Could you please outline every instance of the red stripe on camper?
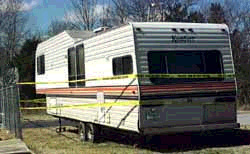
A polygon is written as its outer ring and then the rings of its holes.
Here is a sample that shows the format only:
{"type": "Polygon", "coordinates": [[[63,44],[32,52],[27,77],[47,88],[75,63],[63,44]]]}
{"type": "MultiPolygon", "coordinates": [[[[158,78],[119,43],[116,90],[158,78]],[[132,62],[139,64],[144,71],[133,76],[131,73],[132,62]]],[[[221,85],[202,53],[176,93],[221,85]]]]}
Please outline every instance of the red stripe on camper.
{"type": "Polygon", "coordinates": [[[166,85],[160,85],[148,86],[141,86],[140,89],[142,95],[153,94],[165,93],[169,93],[188,92],[200,92],[220,91],[230,91],[235,89],[236,87],[234,82],[211,82],[209,83],[192,83],[184,84],[166,85]]]}
{"type": "MultiPolygon", "coordinates": [[[[140,86],[140,89],[141,95],[165,94],[174,94],[183,93],[188,92],[186,93],[195,92],[210,92],[214,91],[218,92],[227,91],[231,91],[235,90],[236,87],[234,82],[208,82],[204,83],[193,83],[166,85],[158,85],[144,86],[140,86]]],[[[127,87],[123,86],[125,87],[97,87],[75,88],[61,88],[41,89],[37,89],[36,93],[41,94],[50,94],[81,95],[96,95],[97,92],[100,91],[104,92],[107,95],[119,95],[128,96],[133,96],[138,95],[138,93],[137,86],[131,86],[127,87]]]]}
{"type": "Polygon", "coordinates": [[[123,95],[133,95],[133,96],[138,94],[137,90],[137,86],[131,86],[127,87],[123,86],[125,87],[95,87],[77,88],[55,88],[41,89],[37,89],[36,92],[38,94],[61,94],[84,95],[90,95],[94,94],[94,95],[99,91],[101,91],[105,93],[106,94],[115,94],[119,95],[119,94],[123,93],[123,95]]]}

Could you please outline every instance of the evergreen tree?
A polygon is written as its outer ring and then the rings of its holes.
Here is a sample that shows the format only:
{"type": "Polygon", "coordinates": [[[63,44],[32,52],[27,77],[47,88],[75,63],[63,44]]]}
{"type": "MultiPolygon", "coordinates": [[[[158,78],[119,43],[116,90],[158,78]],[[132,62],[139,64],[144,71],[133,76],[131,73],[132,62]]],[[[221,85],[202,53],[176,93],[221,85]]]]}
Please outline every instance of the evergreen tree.
{"type": "MultiPolygon", "coordinates": [[[[14,58],[13,62],[15,66],[16,67],[17,67],[19,74],[19,82],[35,82],[35,53],[38,43],[40,43],[42,41],[38,38],[34,37],[31,39],[26,40],[21,49],[19,54],[14,58]]],[[[21,99],[31,99],[36,97],[35,90],[35,86],[33,85],[21,85],[20,88],[20,95],[21,99]]]]}
{"type": "Polygon", "coordinates": [[[197,11],[193,12],[191,12],[188,18],[189,23],[190,22],[197,23],[202,23],[206,22],[206,20],[204,16],[201,12],[197,11]]]}
{"type": "Polygon", "coordinates": [[[209,8],[209,13],[208,22],[211,23],[226,23],[225,14],[224,10],[220,3],[211,3],[210,10],[209,8]]]}

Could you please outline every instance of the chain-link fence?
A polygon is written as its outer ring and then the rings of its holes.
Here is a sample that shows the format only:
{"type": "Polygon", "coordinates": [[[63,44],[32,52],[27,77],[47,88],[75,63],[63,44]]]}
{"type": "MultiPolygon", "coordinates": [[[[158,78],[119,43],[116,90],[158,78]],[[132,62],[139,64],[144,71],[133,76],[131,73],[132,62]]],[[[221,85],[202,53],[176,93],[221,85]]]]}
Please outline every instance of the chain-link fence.
{"type": "Polygon", "coordinates": [[[0,126],[1,128],[5,128],[11,132],[12,133],[14,133],[17,138],[22,138],[22,130],[20,118],[19,101],[19,93],[18,86],[16,85],[13,85],[3,88],[0,89],[0,126]]]}

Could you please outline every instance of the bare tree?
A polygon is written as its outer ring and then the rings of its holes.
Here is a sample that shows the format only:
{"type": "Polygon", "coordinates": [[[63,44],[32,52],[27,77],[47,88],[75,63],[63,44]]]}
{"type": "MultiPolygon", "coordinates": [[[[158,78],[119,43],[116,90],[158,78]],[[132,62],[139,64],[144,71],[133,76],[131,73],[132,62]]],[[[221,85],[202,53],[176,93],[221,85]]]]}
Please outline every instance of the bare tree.
{"type": "Polygon", "coordinates": [[[1,0],[0,3],[0,11],[1,17],[5,20],[1,20],[0,39],[1,39],[0,46],[1,50],[2,50],[0,58],[2,63],[0,65],[1,70],[0,75],[2,77],[3,83],[5,83],[9,82],[12,77],[13,79],[13,74],[11,74],[10,70],[15,71],[15,69],[9,69],[14,66],[12,66],[13,57],[15,56],[21,44],[25,34],[24,29],[26,22],[27,21],[23,11],[23,0],[1,0]],[[4,74],[6,77],[5,79],[3,76],[4,74]],[[7,74],[9,74],[8,78],[7,74]]]}
{"type": "Polygon", "coordinates": [[[75,27],[80,27],[81,29],[88,30],[92,30],[95,25],[97,21],[97,16],[96,18],[97,13],[96,8],[97,5],[96,0],[68,0],[70,1],[70,5],[68,9],[67,8],[66,16],[65,18],[73,23],[75,27]]]}
{"type": "Polygon", "coordinates": [[[143,22],[147,21],[148,9],[151,3],[150,4],[150,0],[131,0],[129,3],[129,17],[134,21],[143,22]]]}
{"type": "Polygon", "coordinates": [[[48,27],[48,33],[49,37],[51,37],[58,34],[63,31],[66,30],[80,30],[80,27],[76,27],[73,23],[69,21],[65,21],[56,19],[53,19],[48,27]]]}
{"type": "MultiPolygon", "coordinates": [[[[123,23],[129,19],[133,21],[188,21],[189,17],[189,7],[193,6],[198,0],[167,0],[169,1],[163,0],[113,0],[114,5],[115,3],[116,14],[119,18],[120,19],[120,23],[123,23]]],[[[197,15],[201,15],[199,14],[194,14],[197,15]]]]}
{"type": "Polygon", "coordinates": [[[127,20],[129,16],[129,0],[112,0],[114,4],[114,8],[116,16],[114,16],[118,18],[118,25],[121,25],[127,23],[127,20]]]}
{"type": "Polygon", "coordinates": [[[226,19],[226,23],[229,27],[231,34],[231,41],[234,60],[234,63],[238,87],[239,92],[238,95],[239,100],[238,103],[241,104],[248,104],[249,102],[250,97],[249,93],[250,89],[250,73],[249,69],[250,65],[250,45],[249,47],[250,41],[250,37],[249,39],[250,33],[250,3],[246,0],[247,1],[242,0],[240,4],[239,1],[235,0],[226,0],[228,1],[224,1],[223,10],[224,8],[224,14],[226,19]]]}
{"type": "Polygon", "coordinates": [[[115,16],[115,12],[114,8],[110,5],[103,5],[102,11],[100,11],[99,20],[100,23],[98,24],[104,26],[111,27],[115,25],[120,25],[117,22],[117,20],[115,16]]]}

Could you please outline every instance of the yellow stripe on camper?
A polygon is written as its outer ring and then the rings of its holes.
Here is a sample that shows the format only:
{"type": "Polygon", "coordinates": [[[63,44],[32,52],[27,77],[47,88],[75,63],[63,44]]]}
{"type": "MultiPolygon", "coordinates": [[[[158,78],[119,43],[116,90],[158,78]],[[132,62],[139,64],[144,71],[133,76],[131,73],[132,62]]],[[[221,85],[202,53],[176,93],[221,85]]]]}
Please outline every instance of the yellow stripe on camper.
{"type": "Polygon", "coordinates": [[[126,102],[114,102],[100,103],[102,104],[98,103],[83,104],[71,105],[61,105],[46,107],[20,107],[21,110],[32,110],[49,109],[62,109],[66,108],[77,109],[86,108],[99,107],[103,107],[120,106],[130,106],[139,105],[139,101],[128,101],[126,102]]]}
{"type": "MultiPolygon", "coordinates": [[[[140,101],[127,101],[125,102],[115,102],[97,103],[84,104],[64,105],[60,105],[45,107],[20,107],[21,110],[35,110],[48,109],[46,110],[55,109],[81,109],[85,108],[102,107],[120,106],[131,106],[146,105],[144,106],[151,105],[149,106],[156,105],[161,105],[178,104],[183,104],[183,102],[169,101],[157,101],[153,103],[148,101],[138,102],[140,101]]],[[[205,104],[213,104],[216,102],[193,102],[192,104],[198,105],[205,104]]],[[[219,103],[221,102],[217,102],[215,103],[219,103]]],[[[226,103],[224,102],[223,102],[221,103],[226,103]]]]}
{"type": "Polygon", "coordinates": [[[113,80],[131,78],[224,78],[228,79],[236,77],[234,73],[227,73],[225,74],[137,74],[121,75],[109,77],[104,77],[96,78],[84,79],[69,81],[48,82],[20,82],[16,84],[21,85],[26,85],[43,84],[59,84],[72,83],[81,82],[92,81],[109,80],[113,80]]]}
{"type": "Polygon", "coordinates": [[[36,99],[30,100],[20,100],[21,103],[46,103],[46,99],[44,98],[40,99],[36,99]]]}

